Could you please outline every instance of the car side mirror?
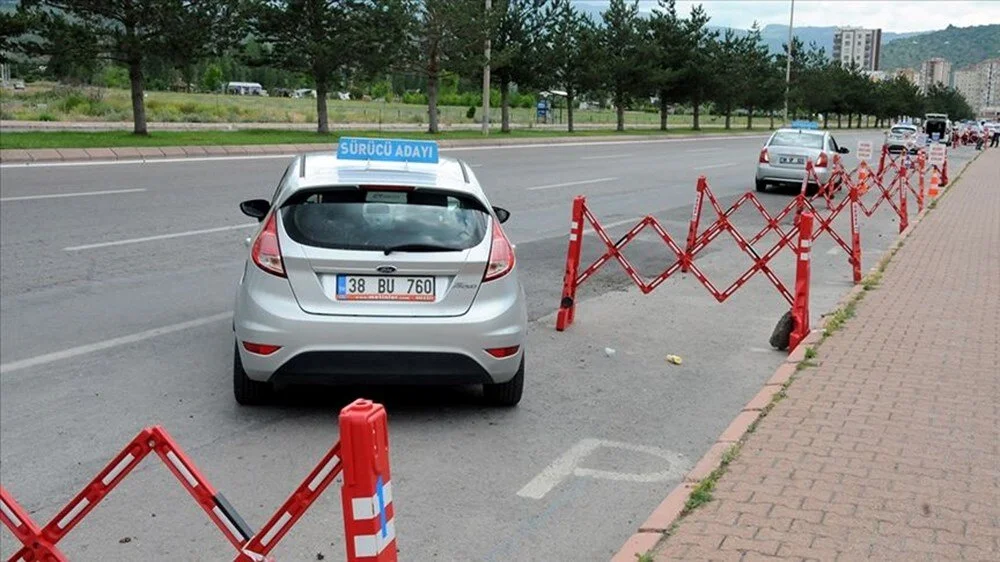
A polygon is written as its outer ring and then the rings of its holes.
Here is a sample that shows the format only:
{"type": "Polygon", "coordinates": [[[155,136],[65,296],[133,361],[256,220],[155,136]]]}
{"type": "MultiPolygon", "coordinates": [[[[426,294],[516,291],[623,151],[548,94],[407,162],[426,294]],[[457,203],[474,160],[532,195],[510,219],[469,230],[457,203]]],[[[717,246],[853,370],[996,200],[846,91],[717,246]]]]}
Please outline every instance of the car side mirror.
{"type": "Polygon", "coordinates": [[[245,215],[254,218],[261,222],[270,210],[270,202],[263,199],[254,199],[241,202],[240,205],[240,209],[245,215]]]}
{"type": "Polygon", "coordinates": [[[849,154],[850,152],[850,150],[846,147],[841,146],[840,148],[839,146],[838,152],[841,154],[849,154]]]}
{"type": "Polygon", "coordinates": [[[510,211],[503,208],[497,207],[493,207],[493,210],[496,215],[498,221],[502,224],[508,221],[511,215],[510,211]]]}

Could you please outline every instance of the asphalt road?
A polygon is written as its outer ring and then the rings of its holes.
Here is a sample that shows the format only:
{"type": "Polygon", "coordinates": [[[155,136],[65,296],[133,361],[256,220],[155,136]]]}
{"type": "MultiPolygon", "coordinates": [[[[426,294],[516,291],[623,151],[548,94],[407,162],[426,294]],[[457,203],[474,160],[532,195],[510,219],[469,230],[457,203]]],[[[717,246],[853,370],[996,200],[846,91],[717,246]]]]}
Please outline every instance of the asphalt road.
{"type": "MultiPolygon", "coordinates": [[[[684,239],[697,176],[704,173],[724,206],[751,187],[754,164],[763,137],[448,150],[470,162],[495,204],[513,211],[507,230],[516,245],[532,318],[526,396],[518,409],[491,410],[469,389],[304,389],[290,392],[271,407],[238,408],[231,395],[231,307],[252,224],[236,207],[240,200],[270,196],[288,158],[1,168],[0,179],[0,455],[3,485],[44,523],[144,425],[162,424],[252,525],[259,526],[337,438],[336,413],[357,395],[381,400],[389,410],[396,520],[401,558],[408,560],[603,560],[617,549],[785,358],[766,344],[772,327],[788,306],[764,279],[756,278],[720,305],[690,276],[670,280],[650,295],[640,295],[613,262],[582,288],[576,323],[567,333],[554,333],[552,315],[559,301],[572,196],[585,193],[592,208],[616,238],[644,214],[655,214],[673,236],[684,239]],[[667,365],[666,353],[683,355],[684,366],[667,365]]],[[[221,559],[230,553],[228,545],[166,470],[149,460],[63,541],[72,559],[221,559]]],[[[338,492],[332,487],[276,551],[278,559],[300,560],[344,556],[338,492]]],[[[814,247],[813,321],[851,287],[846,256],[824,238],[814,247]]],[[[727,285],[751,264],[730,240],[719,238],[697,262],[718,285],[727,285]]],[[[899,229],[885,209],[862,223],[865,269],[873,265],[899,229]]],[[[662,243],[645,233],[625,252],[648,277],[662,269],[667,254],[662,243]]],[[[741,212],[733,222],[745,233],[762,227],[759,215],[741,212]]],[[[858,138],[877,140],[877,133],[837,134],[839,143],[854,149],[858,138]]],[[[772,211],[788,203],[788,194],[768,193],[763,199],[772,211]]],[[[773,266],[791,285],[791,259],[782,255],[773,266]]],[[[972,151],[960,148],[950,158],[953,177],[972,151]]],[[[1,531],[0,555],[11,555],[15,540],[1,531]]],[[[587,236],[585,258],[599,255],[598,238],[587,236]]]]}

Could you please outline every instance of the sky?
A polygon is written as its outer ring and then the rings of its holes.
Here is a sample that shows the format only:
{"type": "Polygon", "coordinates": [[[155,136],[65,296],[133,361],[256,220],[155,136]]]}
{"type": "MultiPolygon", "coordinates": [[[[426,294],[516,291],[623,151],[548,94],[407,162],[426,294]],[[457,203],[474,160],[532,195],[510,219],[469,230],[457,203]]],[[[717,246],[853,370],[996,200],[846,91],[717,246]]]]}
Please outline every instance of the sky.
{"type": "MultiPolygon", "coordinates": [[[[892,32],[928,31],[946,28],[949,24],[959,27],[1000,23],[1000,0],[796,0],[794,26],[858,26],[892,32]]],[[[711,25],[746,29],[756,20],[762,24],[788,24],[790,0],[705,0],[699,1],[677,0],[678,11],[683,14],[689,13],[691,5],[703,4],[711,19],[711,25]]],[[[603,8],[608,4],[608,0],[575,0],[580,4],[587,4],[603,8]]],[[[640,0],[640,10],[648,12],[656,5],[656,0],[640,0]]]]}

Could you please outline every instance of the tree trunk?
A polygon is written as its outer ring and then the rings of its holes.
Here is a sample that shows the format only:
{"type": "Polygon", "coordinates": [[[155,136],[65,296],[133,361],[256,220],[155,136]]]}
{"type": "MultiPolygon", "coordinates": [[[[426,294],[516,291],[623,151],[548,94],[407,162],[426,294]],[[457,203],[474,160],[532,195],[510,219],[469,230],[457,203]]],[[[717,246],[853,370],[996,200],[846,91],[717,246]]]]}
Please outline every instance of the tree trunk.
{"type": "Polygon", "coordinates": [[[842,116],[839,112],[837,115],[837,128],[840,129],[842,128],[842,116]]]}
{"type": "Polygon", "coordinates": [[[828,128],[829,114],[828,112],[823,114],[823,128],[826,129],[828,128]]]}
{"type": "Polygon", "coordinates": [[[140,60],[133,60],[129,65],[129,75],[134,127],[133,134],[144,136],[148,134],[144,98],[144,79],[140,60]]]}
{"type": "Polygon", "coordinates": [[[616,130],[620,132],[624,131],[625,119],[625,107],[624,96],[616,96],[615,104],[616,106],[616,115],[617,121],[616,130]]]}
{"type": "Polygon", "coordinates": [[[501,133],[510,133],[510,102],[509,98],[510,90],[510,81],[507,79],[501,79],[500,84],[501,108],[502,115],[501,126],[501,133]]]}
{"type": "Polygon", "coordinates": [[[774,131],[775,127],[775,119],[774,112],[773,110],[769,112],[770,122],[769,129],[774,131]]]}
{"type": "Polygon", "coordinates": [[[318,121],[317,132],[320,134],[329,134],[329,126],[327,100],[329,87],[326,78],[316,78],[316,94],[317,116],[318,121]]]}
{"type": "Polygon", "coordinates": [[[567,94],[566,98],[567,104],[567,116],[568,132],[574,132],[574,92],[571,88],[567,88],[567,94]]]}
{"type": "Polygon", "coordinates": [[[439,78],[437,72],[434,71],[428,74],[427,81],[428,117],[429,121],[428,133],[435,134],[439,132],[438,115],[438,86],[439,78]]]}
{"type": "Polygon", "coordinates": [[[700,130],[699,118],[700,116],[700,98],[696,97],[693,101],[693,119],[692,130],[700,130]]]}
{"type": "Polygon", "coordinates": [[[659,93],[660,126],[660,131],[666,131],[668,128],[668,106],[666,98],[666,90],[661,90],[659,93]]]}
{"type": "Polygon", "coordinates": [[[725,111],[725,126],[724,126],[726,130],[730,130],[731,128],[731,117],[732,111],[731,109],[727,107],[725,111]]]}
{"type": "Polygon", "coordinates": [[[748,108],[747,121],[746,129],[749,130],[753,129],[752,128],[752,124],[754,109],[752,106],[748,108]]]}

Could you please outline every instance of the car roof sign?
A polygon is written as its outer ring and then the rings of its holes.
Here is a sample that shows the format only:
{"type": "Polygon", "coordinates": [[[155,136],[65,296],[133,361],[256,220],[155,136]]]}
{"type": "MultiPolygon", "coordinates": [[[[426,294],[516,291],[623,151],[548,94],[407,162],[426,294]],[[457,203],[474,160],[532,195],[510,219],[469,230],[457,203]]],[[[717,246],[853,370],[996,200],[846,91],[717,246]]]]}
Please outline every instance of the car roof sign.
{"type": "Polygon", "coordinates": [[[397,139],[343,137],[338,140],[337,158],[341,160],[355,160],[410,163],[435,164],[439,162],[437,142],[432,141],[397,139]]]}
{"type": "Polygon", "coordinates": [[[819,123],[815,121],[796,120],[790,124],[790,128],[797,129],[819,129],[819,123]]]}

